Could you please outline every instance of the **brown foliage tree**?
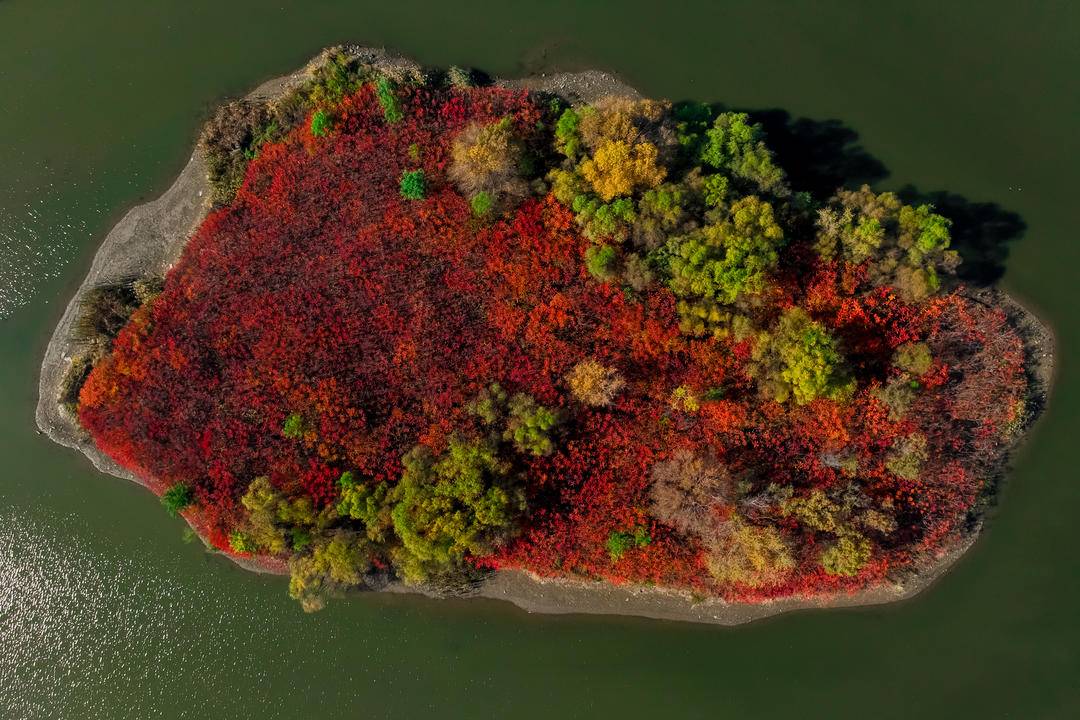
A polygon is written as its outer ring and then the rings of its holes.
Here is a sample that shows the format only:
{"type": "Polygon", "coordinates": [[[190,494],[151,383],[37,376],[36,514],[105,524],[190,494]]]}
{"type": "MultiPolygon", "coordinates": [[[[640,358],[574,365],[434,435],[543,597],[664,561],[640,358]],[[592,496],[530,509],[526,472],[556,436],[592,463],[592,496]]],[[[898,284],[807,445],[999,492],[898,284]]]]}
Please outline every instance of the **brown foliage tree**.
{"type": "Polygon", "coordinates": [[[709,542],[722,534],[723,522],[717,514],[720,506],[730,502],[734,494],[734,482],[727,468],[714,458],[695,455],[690,450],[680,449],[675,452],[669,460],[656,463],[652,471],[653,483],[650,490],[651,512],[658,519],[685,534],[695,535],[709,542]]]}

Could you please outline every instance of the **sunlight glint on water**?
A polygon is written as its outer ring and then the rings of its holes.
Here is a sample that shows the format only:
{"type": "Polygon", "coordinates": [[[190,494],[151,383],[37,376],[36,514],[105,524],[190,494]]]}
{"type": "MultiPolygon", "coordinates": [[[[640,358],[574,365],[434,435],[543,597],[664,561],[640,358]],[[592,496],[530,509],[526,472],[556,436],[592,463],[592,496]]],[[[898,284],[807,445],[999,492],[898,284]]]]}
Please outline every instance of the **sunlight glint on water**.
{"type": "Polygon", "coordinates": [[[51,216],[47,201],[43,199],[26,206],[19,215],[10,214],[0,207],[0,320],[10,316],[15,310],[28,302],[40,286],[49,280],[58,277],[75,253],[75,249],[88,232],[86,221],[51,216]]]}
{"type": "MultiPolygon", "coordinates": [[[[170,583],[168,567],[153,567],[148,556],[106,557],[84,547],[86,536],[74,531],[61,538],[49,531],[55,527],[79,528],[78,518],[51,518],[44,524],[7,511],[0,515],[0,716],[6,720],[27,720],[39,718],[91,718],[100,716],[103,708],[120,717],[160,717],[164,708],[181,717],[200,717],[200,711],[183,702],[170,678],[160,673],[161,668],[187,668],[186,673],[199,676],[203,667],[226,676],[238,671],[227,662],[237,656],[229,642],[236,637],[221,628],[247,626],[239,637],[250,637],[266,626],[267,617],[231,597],[212,597],[213,589],[204,582],[170,583]]],[[[243,710],[238,697],[236,711],[243,710]]]]}

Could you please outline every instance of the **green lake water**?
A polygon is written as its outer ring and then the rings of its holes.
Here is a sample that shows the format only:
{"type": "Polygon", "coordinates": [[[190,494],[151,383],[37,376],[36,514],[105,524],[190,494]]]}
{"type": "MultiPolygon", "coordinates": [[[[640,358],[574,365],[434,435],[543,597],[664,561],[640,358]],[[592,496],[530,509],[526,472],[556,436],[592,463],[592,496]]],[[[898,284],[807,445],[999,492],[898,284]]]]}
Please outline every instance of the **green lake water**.
{"type": "MultiPolygon", "coordinates": [[[[1076,463],[1080,378],[1073,361],[1080,344],[1076,178],[1080,157],[1080,5],[1064,2],[592,2],[483,3],[171,0],[142,1],[0,0],[0,718],[25,718],[1024,718],[1080,718],[1080,554],[1076,544],[1080,491],[1076,463]],[[181,539],[182,524],[167,518],[153,496],[133,484],[96,473],[83,457],[46,441],[32,426],[39,363],[47,338],[101,238],[127,208],[164,190],[186,161],[200,122],[217,102],[298,66],[324,46],[341,41],[389,46],[432,65],[471,65],[502,75],[593,67],[615,71],[648,95],[716,101],[746,109],[782,108],[796,117],[839,121],[887,171],[877,186],[957,193],[1000,258],[968,265],[984,276],[1004,268],[1003,284],[1037,309],[1058,331],[1058,379],[1049,408],[1019,456],[981,541],[946,578],[912,602],[886,607],[806,612],[733,629],[625,618],[534,616],[494,601],[443,601],[376,595],[332,603],[326,611],[308,616],[286,597],[285,580],[249,574],[181,539]]],[[[839,126],[819,123],[801,126],[817,134],[807,156],[829,154],[839,126]]]]}

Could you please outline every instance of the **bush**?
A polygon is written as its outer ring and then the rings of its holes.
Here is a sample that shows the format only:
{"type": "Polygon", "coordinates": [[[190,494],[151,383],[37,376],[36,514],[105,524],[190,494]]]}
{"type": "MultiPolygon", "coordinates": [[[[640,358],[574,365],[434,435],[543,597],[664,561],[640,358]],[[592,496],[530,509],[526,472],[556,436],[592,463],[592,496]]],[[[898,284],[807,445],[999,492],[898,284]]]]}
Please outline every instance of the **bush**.
{"type": "Polygon", "coordinates": [[[871,557],[871,544],[866,538],[856,535],[844,535],[822,553],[821,558],[821,564],[824,570],[831,575],[854,576],[864,567],[871,557]]]}
{"type": "Polygon", "coordinates": [[[58,402],[73,416],[77,414],[80,392],[95,364],[103,358],[107,352],[103,345],[94,345],[89,348],[74,355],[60,382],[58,402]]]}
{"type": "Polygon", "coordinates": [[[589,273],[598,280],[604,282],[614,279],[616,275],[615,266],[617,259],[617,251],[609,245],[594,246],[587,248],[585,257],[586,267],[589,273]]]}
{"type": "Polygon", "coordinates": [[[617,531],[610,534],[605,542],[605,546],[612,562],[618,562],[630,549],[646,547],[651,544],[652,539],[647,530],[641,526],[631,531],[617,531]]]}
{"type": "Polygon", "coordinates": [[[394,84],[388,77],[380,77],[376,82],[376,95],[383,112],[385,121],[391,124],[400,122],[404,117],[394,84]]]}
{"type": "Polygon", "coordinates": [[[207,123],[201,134],[199,144],[207,163],[213,202],[218,205],[225,205],[232,201],[244,178],[247,165],[259,145],[268,139],[266,130],[274,120],[265,104],[243,100],[231,102],[221,107],[207,123]]]}
{"type": "Polygon", "coordinates": [[[357,61],[340,51],[331,55],[326,62],[316,69],[311,87],[308,92],[309,101],[316,106],[325,108],[337,106],[345,97],[355,91],[360,86],[360,77],[357,71],[357,61]]]}
{"type": "Polygon", "coordinates": [[[483,217],[489,214],[492,210],[494,205],[494,201],[490,193],[485,191],[481,191],[472,196],[470,200],[470,208],[474,216],[479,217],[483,217]]]}
{"type": "Polygon", "coordinates": [[[324,110],[320,109],[313,113],[310,128],[311,136],[318,137],[325,137],[329,132],[331,124],[330,115],[324,110]]]}
{"type": "Polygon", "coordinates": [[[452,66],[447,70],[446,77],[447,82],[450,86],[458,89],[466,89],[474,87],[477,85],[476,79],[473,72],[469,69],[456,66],[452,66]]]}
{"type": "Polygon", "coordinates": [[[400,179],[400,194],[403,198],[411,200],[420,200],[424,199],[426,191],[426,183],[423,170],[420,169],[403,172],[400,179]]]}
{"type": "Polygon", "coordinates": [[[73,329],[74,335],[78,340],[89,343],[101,340],[111,342],[128,322],[132,315],[142,304],[135,290],[135,281],[123,281],[116,283],[93,287],[80,298],[78,310],[73,329]]]}

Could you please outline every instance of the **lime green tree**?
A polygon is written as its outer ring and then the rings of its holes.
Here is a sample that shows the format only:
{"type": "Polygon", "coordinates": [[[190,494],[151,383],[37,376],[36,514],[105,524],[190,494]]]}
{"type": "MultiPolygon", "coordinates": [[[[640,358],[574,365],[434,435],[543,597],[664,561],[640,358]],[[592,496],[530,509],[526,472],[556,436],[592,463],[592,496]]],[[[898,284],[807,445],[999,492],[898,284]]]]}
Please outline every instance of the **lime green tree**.
{"type": "Polygon", "coordinates": [[[508,409],[509,413],[504,437],[512,441],[518,450],[537,456],[549,455],[554,449],[552,434],[560,419],[557,411],[539,404],[529,395],[519,393],[510,398],[508,409]]]}
{"type": "Polygon", "coordinates": [[[759,335],[750,369],[753,376],[766,393],[779,403],[793,398],[798,405],[806,404],[819,397],[841,400],[849,397],[854,388],[854,381],[849,379],[842,356],[832,335],[825,327],[810,318],[803,309],[795,307],[784,312],[774,330],[759,335]]]}
{"type": "Polygon", "coordinates": [[[403,457],[403,475],[393,490],[390,498],[394,504],[391,515],[394,529],[403,544],[393,557],[407,582],[421,582],[432,574],[458,564],[468,554],[481,554],[489,552],[512,532],[525,505],[524,496],[516,478],[511,475],[509,465],[498,457],[497,447],[488,440],[466,440],[452,436],[444,453],[436,458],[426,446],[418,446],[403,457]]]}
{"type": "Polygon", "coordinates": [[[950,220],[933,212],[932,206],[925,204],[917,206],[905,205],[894,192],[876,194],[866,185],[855,191],[840,190],[819,212],[816,250],[825,259],[838,259],[855,264],[866,263],[868,286],[873,287],[884,285],[892,286],[906,301],[918,301],[926,298],[939,291],[942,273],[952,273],[959,263],[959,255],[951,249],[950,220]]]}
{"type": "Polygon", "coordinates": [[[672,239],[666,244],[665,253],[669,287],[680,300],[678,306],[683,332],[700,335],[709,332],[725,334],[740,315],[727,307],[766,290],[769,272],[778,264],[778,251],[784,241],[783,231],[775,220],[772,205],[754,196],[747,196],[733,203],[725,220],[672,239]]]}
{"type": "Polygon", "coordinates": [[[784,172],[775,164],[772,153],[765,144],[763,130],[760,124],[752,123],[746,113],[725,112],[717,116],[711,128],[706,131],[700,159],[706,164],[734,178],[752,183],[762,192],[778,195],[788,195],[784,172]]]}
{"type": "Polygon", "coordinates": [[[290,572],[289,594],[292,598],[300,602],[305,611],[311,612],[323,608],[327,594],[356,587],[362,584],[366,575],[370,572],[372,552],[370,543],[361,535],[345,530],[339,530],[327,536],[319,538],[312,544],[310,551],[293,557],[289,562],[290,572]]]}
{"type": "Polygon", "coordinates": [[[339,479],[340,497],[336,510],[340,516],[358,520],[362,523],[369,539],[379,543],[385,542],[392,526],[391,509],[389,502],[389,488],[385,482],[364,482],[357,479],[354,473],[346,470],[339,479]]]}

